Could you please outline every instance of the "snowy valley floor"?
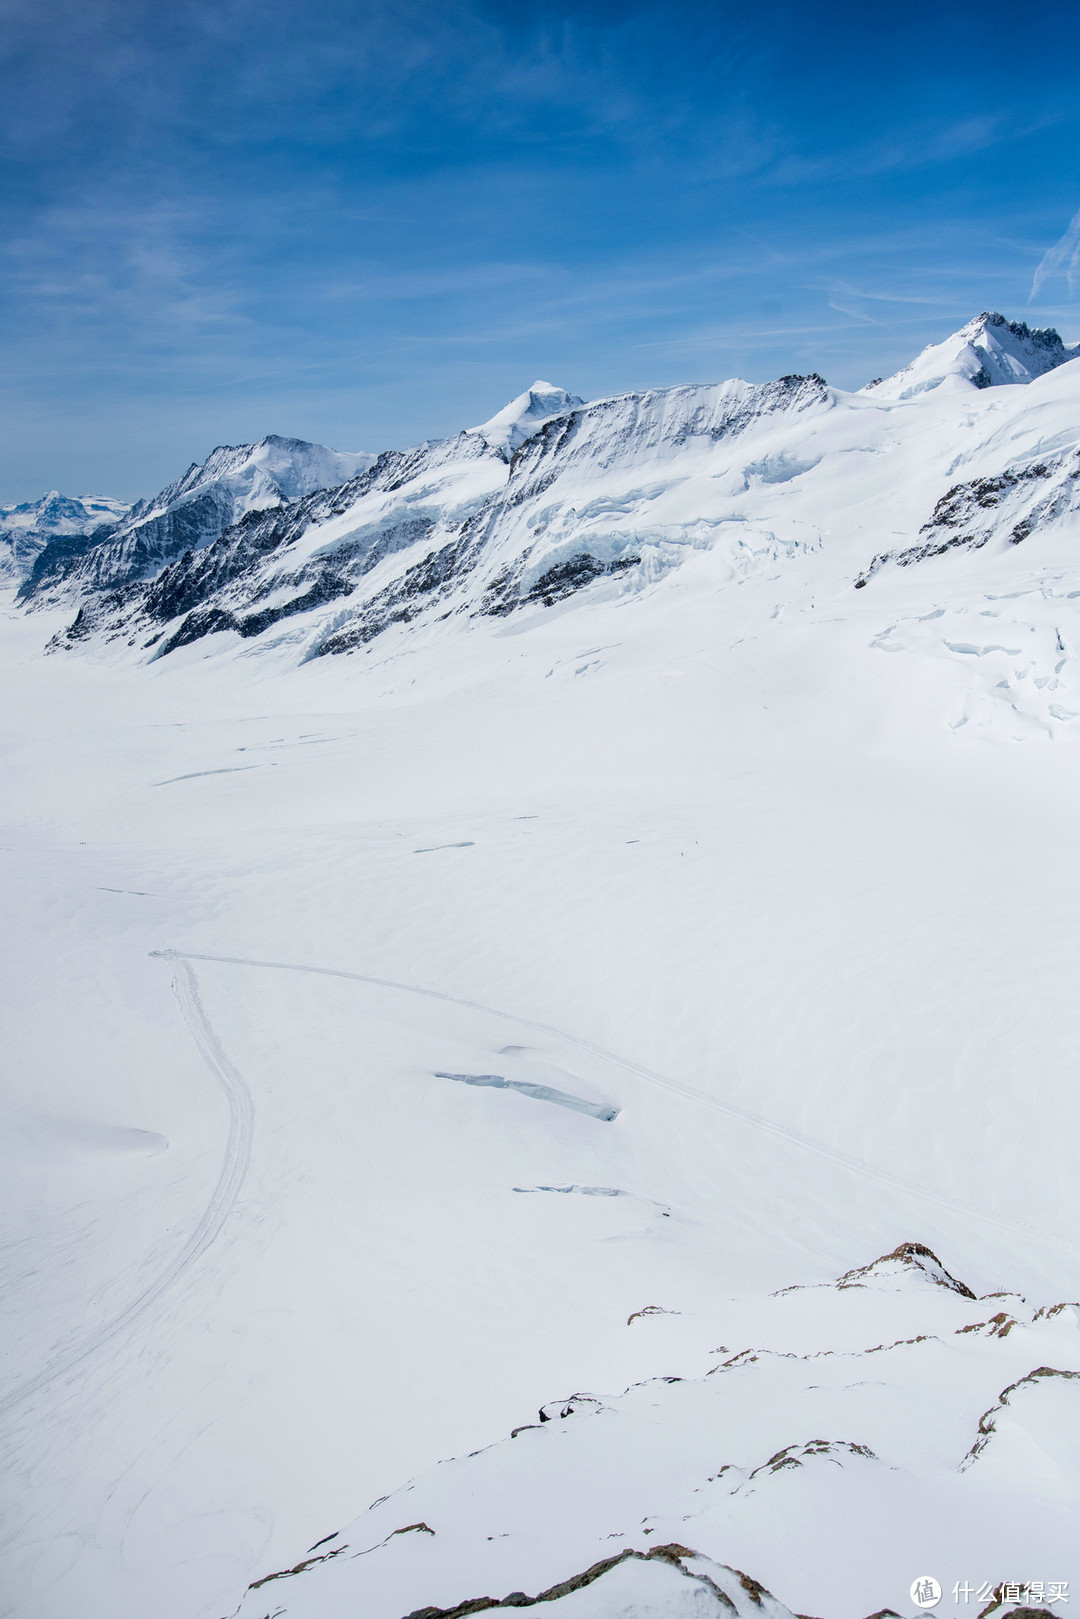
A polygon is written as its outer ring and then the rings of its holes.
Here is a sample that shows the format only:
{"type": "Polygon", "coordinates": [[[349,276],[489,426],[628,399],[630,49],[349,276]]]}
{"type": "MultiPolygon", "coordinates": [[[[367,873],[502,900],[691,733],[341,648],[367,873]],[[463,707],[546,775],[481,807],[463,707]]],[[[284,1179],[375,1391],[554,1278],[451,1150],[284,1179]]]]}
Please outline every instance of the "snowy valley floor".
{"type": "MultiPolygon", "coordinates": [[[[675,1544],[760,1581],[791,1612],[841,1619],[912,1607],[910,1581],[934,1574],[952,1614],[954,1582],[1079,1581],[1080,1383],[1080,1362],[1079,1299],[1076,1106],[1080,751],[1068,718],[997,697],[1001,648],[964,652],[966,630],[927,624],[924,580],[902,579],[740,627],[700,555],[654,593],[443,631],[290,670],[205,643],[145,668],[40,653],[61,618],[4,616],[2,891],[5,1000],[4,1613],[24,1619],[381,1619],[554,1585],[623,1550],[675,1544]],[[837,1288],[836,1280],[911,1241],[931,1249],[963,1292],[916,1253],[837,1288]],[[269,1584],[319,1543],[336,1557],[269,1584]]],[[[552,1606],[573,1615],[719,1613],[723,1604],[662,1559],[622,1562],[604,1580],[647,1579],[598,1607],[583,1589],[552,1606]]],[[[1044,637],[1044,600],[1034,598],[1024,635],[1044,637]]]]}

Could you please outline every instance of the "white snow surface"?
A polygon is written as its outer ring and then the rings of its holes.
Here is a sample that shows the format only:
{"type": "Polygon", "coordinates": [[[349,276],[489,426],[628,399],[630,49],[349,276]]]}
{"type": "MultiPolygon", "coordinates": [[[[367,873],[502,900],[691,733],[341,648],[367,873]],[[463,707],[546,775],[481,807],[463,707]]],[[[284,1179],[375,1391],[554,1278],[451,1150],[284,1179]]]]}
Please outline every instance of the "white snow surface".
{"type": "MultiPolygon", "coordinates": [[[[497,508],[491,568],[533,545],[640,547],[654,562],[503,616],[482,615],[472,574],[457,604],[395,623],[351,655],[302,658],[340,602],[246,638],[222,630],[156,660],[118,640],[42,656],[71,612],[4,610],[4,809],[0,845],[7,1024],[3,1096],[4,1614],[21,1619],[389,1619],[517,1592],[570,1619],[910,1615],[916,1576],[955,1582],[1080,1582],[1080,1279],[1076,1085],[1080,522],[1075,505],[1080,365],[1072,361],[1018,388],[943,387],[899,401],[811,387],[766,415],[749,384],[656,392],[575,408],[517,455],[525,499],[497,508]]],[[[461,434],[399,493],[450,525],[514,488],[505,459],[461,434]]]]}

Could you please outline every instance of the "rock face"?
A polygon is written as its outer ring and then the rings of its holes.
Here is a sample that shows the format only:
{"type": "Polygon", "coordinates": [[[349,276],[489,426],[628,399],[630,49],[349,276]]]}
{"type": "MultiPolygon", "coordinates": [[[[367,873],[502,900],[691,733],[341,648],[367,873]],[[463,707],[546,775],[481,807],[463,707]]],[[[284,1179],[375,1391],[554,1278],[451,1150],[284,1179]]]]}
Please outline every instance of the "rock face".
{"type": "Polygon", "coordinates": [[[43,547],[21,592],[21,600],[34,605],[55,606],[80,600],[84,595],[152,578],[177,555],[204,547],[248,513],[294,502],[316,490],[341,483],[373,463],[374,455],[344,453],[299,440],[269,436],[253,445],[217,447],[202,465],[193,464],[184,475],[152,498],[138,501],[108,533],[85,531],[43,547]]]}
{"type": "Polygon", "coordinates": [[[0,506],[0,583],[20,582],[28,576],[41,552],[52,542],[62,540],[70,543],[74,535],[80,540],[92,532],[102,538],[124,520],[130,510],[129,504],[104,497],[87,496],[74,498],[64,496],[57,491],[45,492],[39,501],[0,506]]]}

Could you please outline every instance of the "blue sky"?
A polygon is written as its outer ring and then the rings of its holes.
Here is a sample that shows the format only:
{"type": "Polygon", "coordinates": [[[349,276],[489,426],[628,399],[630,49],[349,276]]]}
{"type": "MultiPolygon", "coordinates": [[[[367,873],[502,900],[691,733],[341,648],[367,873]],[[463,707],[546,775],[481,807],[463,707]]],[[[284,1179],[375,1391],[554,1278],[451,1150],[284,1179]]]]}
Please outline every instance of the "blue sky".
{"type": "Polygon", "coordinates": [[[442,0],[0,0],[3,336],[0,500],[34,498],[46,487],[130,497],[152,491],[216,445],[280,431],[350,449],[404,445],[482,420],[538,376],[588,396],[680,381],[816,370],[843,387],[895,368],[987,306],[1080,337],[1080,277],[1068,227],[1080,208],[1080,12],[1074,3],[756,4],[442,0]]]}

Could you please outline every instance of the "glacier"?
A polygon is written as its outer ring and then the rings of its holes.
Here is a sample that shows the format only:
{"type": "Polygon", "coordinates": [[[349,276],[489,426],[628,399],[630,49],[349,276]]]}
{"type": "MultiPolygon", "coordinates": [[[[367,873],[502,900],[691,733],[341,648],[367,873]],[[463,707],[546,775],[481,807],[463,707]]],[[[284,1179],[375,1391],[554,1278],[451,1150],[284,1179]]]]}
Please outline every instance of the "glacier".
{"type": "Polygon", "coordinates": [[[1080,356],[1058,337],[987,313],[890,380],[847,393],[814,375],[649,389],[591,401],[538,381],[478,428],[358,458],[280,438],[222,451],[96,533],[74,512],[3,599],[2,963],[7,1005],[0,1141],[4,1614],[42,1619],[445,1619],[521,1606],[574,1619],[863,1619],[915,1615],[918,1580],[938,1581],[942,1611],[1011,1615],[1080,1580],[1080,1276],[1075,1063],[1076,791],[1080,789],[1080,356]]]}

